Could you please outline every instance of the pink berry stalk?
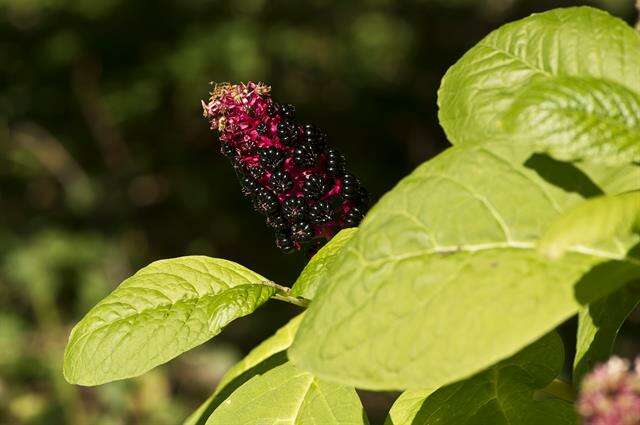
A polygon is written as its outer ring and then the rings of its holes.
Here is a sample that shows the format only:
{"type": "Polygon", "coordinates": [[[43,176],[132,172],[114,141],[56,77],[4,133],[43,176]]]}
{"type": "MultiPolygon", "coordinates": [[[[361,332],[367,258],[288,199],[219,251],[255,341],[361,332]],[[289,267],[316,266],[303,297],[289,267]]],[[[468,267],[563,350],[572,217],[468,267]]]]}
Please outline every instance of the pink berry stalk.
{"type": "Polygon", "coordinates": [[[311,123],[299,123],[295,121],[295,107],[290,104],[280,104],[271,99],[271,88],[261,83],[216,84],[208,102],[202,102],[205,117],[211,123],[211,129],[218,132],[222,153],[230,159],[240,179],[243,193],[251,198],[254,209],[265,216],[267,224],[276,231],[276,245],[286,253],[325,242],[341,229],[358,225],[368,207],[368,194],[355,176],[346,170],[344,156],[338,151],[329,147],[326,133],[311,123]]]}

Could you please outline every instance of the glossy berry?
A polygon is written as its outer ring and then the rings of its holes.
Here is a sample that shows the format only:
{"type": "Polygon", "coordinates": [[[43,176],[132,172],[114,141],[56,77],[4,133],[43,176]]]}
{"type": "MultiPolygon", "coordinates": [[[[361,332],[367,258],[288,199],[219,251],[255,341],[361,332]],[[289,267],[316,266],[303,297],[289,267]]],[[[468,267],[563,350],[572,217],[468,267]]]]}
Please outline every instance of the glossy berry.
{"type": "Polygon", "coordinates": [[[360,183],[358,179],[353,175],[348,173],[342,176],[342,192],[343,196],[347,199],[357,199],[360,187],[360,183]]]}
{"type": "Polygon", "coordinates": [[[287,230],[289,227],[289,223],[286,218],[282,215],[277,212],[267,217],[266,221],[267,225],[268,225],[276,230],[287,230]]]}
{"type": "Polygon", "coordinates": [[[295,251],[296,247],[291,237],[288,233],[284,232],[278,232],[276,235],[276,242],[275,240],[276,245],[282,252],[286,253],[290,253],[295,251]]]}
{"type": "Polygon", "coordinates": [[[258,183],[253,179],[247,176],[243,176],[241,180],[242,194],[245,196],[250,196],[257,191],[260,187],[258,183]]]}
{"type": "Polygon", "coordinates": [[[350,227],[354,227],[358,226],[364,215],[363,211],[358,207],[352,207],[344,217],[344,222],[345,226],[350,227]]]}
{"type": "Polygon", "coordinates": [[[311,174],[306,180],[303,185],[302,190],[305,197],[311,199],[316,199],[322,197],[327,190],[327,186],[325,180],[321,175],[317,174],[311,174]]]}
{"type": "Polygon", "coordinates": [[[266,135],[268,131],[268,127],[265,123],[261,123],[256,126],[256,130],[258,134],[262,135],[266,135]]]}
{"type": "Polygon", "coordinates": [[[279,170],[271,175],[268,182],[269,186],[274,192],[279,193],[284,193],[290,190],[293,185],[293,181],[289,175],[285,171],[279,170]]]}
{"type": "Polygon", "coordinates": [[[296,109],[294,105],[290,104],[285,104],[281,106],[281,112],[284,117],[291,119],[293,119],[295,115],[296,109]]]}
{"type": "Polygon", "coordinates": [[[259,149],[258,154],[260,163],[265,169],[270,170],[275,170],[281,165],[285,158],[285,153],[275,147],[268,147],[259,149]]]}
{"type": "Polygon", "coordinates": [[[333,220],[333,209],[330,203],[324,200],[320,200],[309,208],[309,215],[310,219],[313,224],[320,224],[328,222],[333,220]]]}
{"type": "Polygon", "coordinates": [[[282,207],[284,215],[290,220],[295,221],[305,218],[307,213],[307,205],[302,197],[293,196],[284,200],[282,207]]]}
{"type": "Polygon", "coordinates": [[[287,120],[283,120],[278,123],[277,128],[277,132],[279,137],[281,137],[288,136],[297,132],[295,125],[293,122],[287,120]]]}
{"type": "Polygon", "coordinates": [[[312,226],[306,222],[302,221],[296,223],[291,226],[291,234],[293,240],[300,243],[309,241],[314,236],[314,232],[312,226]]]}
{"type": "Polygon", "coordinates": [[[277,116],[279,111],[279,106],[277,103],[273,102],[267,107],[267,116],[271,118],[273,118],[277,116]]]}
{"type": "Polygon", "coordinates": [[[327,133],[322,130],[320,130],[316,138],[316,145],[318,149],[323,150],[327,148],[328,142],[328,137],[327,133]]]}
{"type": "Polygon", "coordinates": [[[253,179],[257,181],[260,181],[265,171],[263,167],[259,165],[255,164],[251,164],[253,165],[249,165],[245,166],[243,172],[247,175],[253,179]]]}
{"type": "Polygon", "coordinates": [[[229,143],[222,143],[221,146],[221,153],[225,156],[230,159],[237,158],[238,154],[237,150],[229,143]]]}
{"type": "Polygon", "coordinates": [[[370,195],[369,193],[364,187],[360,186],[357,195],[355,199],[358,205],[362,207],[363,209],[367,209],[370,204],[370,195]]]}
{"type": "Polygon", "coordinates": [[[328,149],[326,152],[326,166],[327,172],[331,175],[337,175],[341,174],[344,170],[345,159],[343,155],[338,151],[334,149],[328,149]]]}
{"type": "Polygon", "coordinates": [[[280,142],[287,146],[291,146],[295,145],[298,141],[298,132],[297,128],[295,124],[289,121],[284,120],[279,123],[277,127],[277,131],[280,142]]]}
{"type": "Polygon", "coordinates": [[[316,141],[317,137],[318,131],[314,123],[307,123],[302,126],[302,136],[304,141],[309,143],[313,143],[316,141]]]}
{"type": "Polygon", "coordinates": [[[212,129],[218,131],[222,153],[229,158],[241,181],[242,193],[250,198],[255,209],[265,216],[267,224],[276,231],[276,245],[286,252],[303,249],[317,249],[325,240],[329,239],[344,227],[357,225],[365,214],[368,206],[368,194],[358,179],[348,170],[344,156],[338,151],[328,146],[328,137],[325,131],[311,123],[296,122],[296,110],[293,105],[277,103],[271,96],[269,86],[250,82],[246,84],[228,84],[216,85],[208,102],[203,104],[205,118],[209,120],[212,129]]]}
{"type": "Polygon", "coordinates": [[[318,154],[315,150],[313,146],[308,143],[305,143],[298,146],[294,151],[293,155],[293,159],[296,165],[303,168],[308,168],[313,167],[316,163],[318,159],[318,154]]]}
{"type": "Polygon", "coordinates": [[[260,187],[254,194],[253,201],[253,205],[256,210],[260,213],[264,215],[268,215],[275,212],[278,209],[279,205],[277,197],[272,193],[266,189],[260,187]]]}

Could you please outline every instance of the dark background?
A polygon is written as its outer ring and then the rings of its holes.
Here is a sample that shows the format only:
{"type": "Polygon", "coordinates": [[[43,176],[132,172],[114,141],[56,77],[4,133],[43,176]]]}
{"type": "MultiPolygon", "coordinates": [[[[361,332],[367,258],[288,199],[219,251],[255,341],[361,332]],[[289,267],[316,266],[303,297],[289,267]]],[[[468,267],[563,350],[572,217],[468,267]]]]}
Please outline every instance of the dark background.
{"type": "MultiPolygon", "coordinates": [[[[272,85],[275,98],[296,104],[299,119],[315,122],[326,129],[334,146],[346,153],[350,166],[377,198],[420,163],[448,147],[437,121],[436,95],[440,80],[447,68],[492,29],[533,12],[577,4],[590,4],[606,9],[632,23],[635,19],[633,0],[601,0],[597,2],[501,0],[214,1],[50,0],[0,0],[0,423],[51,424],[84,424],[177,423],[205,399],[228,367],[298,311],[291,306],[274,301],[248,318],[235,322],[216,339],[139,378],[88,389],[67,385],[61,377],[61,354],[71,326],[125,277],[153,260],[190,254],[202,254],[234,260],[282,284],[290,285],[306,262],[304,255],[285,256],[275,248],[271,233],[242,197],[232,169],[218,151],[216,140],[201,115],[200,99],[208,98],[209,82],[260,80],[272,85]]],[[[374,424],[380,422],[392,397],[370,394],[364,396],[374,424]]],[[[637,351],[630,338],[621,338],[618,349],[621,353],[637,351]]],[[[638,334],[639,320],[632,317],[623,334],[638,334]]]]}

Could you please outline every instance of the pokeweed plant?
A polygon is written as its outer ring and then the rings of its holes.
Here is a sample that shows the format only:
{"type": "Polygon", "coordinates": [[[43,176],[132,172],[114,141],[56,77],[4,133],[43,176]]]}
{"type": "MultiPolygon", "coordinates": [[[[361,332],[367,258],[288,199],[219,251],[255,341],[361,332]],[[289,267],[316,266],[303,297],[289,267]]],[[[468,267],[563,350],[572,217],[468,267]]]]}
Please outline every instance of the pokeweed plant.
{"type": "Polygon", "coordinates": [[[209,102],[203,103],[205,115],[220,135],[222,152],[230,159],[240,178],[242,189],[276,233],[276,243],[282,250],[318,249],[290,290],[232,261],[196,256],[157,261],[135,273],[88,313],[72,331],[64,358],[64,375],[71,384],[92,385],[137,376],[212,338],[234,319],[247,315],[272,298],[287,301],[307,309],[261,344],[227,373],[209,399],[185,421],[189,424],[359,424],[368,422],[355,389],[404,391],[390,411],[386,424],[570,424],[578,421],[571,385],[559,380],[565,349],[554,328],[576,314],[579,319],[572,387],[577,388],[584,374],[610,355],[618,329],[640,298],[640,35],[622,21],[594,8],[581,7],[553,10],[510,23],[489,34],[461,58],[444,76],[438,98],[440,122],[453,146],[417,168],[374,205],[356,229],[367,208],[367,194],[338,151],[328,146],[326,134],[313,125],[294,122],[295,107],[273,102],[268,86],[253,83],[216,86],[209,102]]]}

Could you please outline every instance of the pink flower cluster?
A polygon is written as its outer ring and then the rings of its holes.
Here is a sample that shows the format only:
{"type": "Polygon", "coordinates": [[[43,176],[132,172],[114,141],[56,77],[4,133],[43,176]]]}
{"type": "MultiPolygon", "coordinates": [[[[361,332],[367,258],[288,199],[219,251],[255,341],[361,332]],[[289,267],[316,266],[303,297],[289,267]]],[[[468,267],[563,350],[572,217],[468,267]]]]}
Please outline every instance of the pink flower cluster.
{"type": "Polygon", "coordinates": [[[578,403],[578,411],[583,418],[585,425],[640,425],[640,377],[639,373],[640,361],[636,359],[635,370],[630,369],[629,361],[613,356],[608,362],[598,366],[582,380],[580,397],[578,403]]]}

